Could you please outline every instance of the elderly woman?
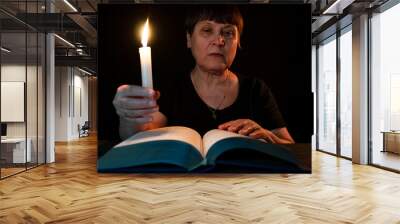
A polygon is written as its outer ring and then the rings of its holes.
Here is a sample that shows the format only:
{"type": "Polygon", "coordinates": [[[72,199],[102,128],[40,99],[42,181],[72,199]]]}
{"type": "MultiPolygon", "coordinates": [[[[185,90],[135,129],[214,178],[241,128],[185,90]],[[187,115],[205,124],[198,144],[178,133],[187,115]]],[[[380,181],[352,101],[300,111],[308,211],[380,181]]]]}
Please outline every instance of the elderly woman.
{"type": "Polygon", "coordinates": [[[284,144],[294,142],[286,127],[270,89],[261,80],[236,74],[230,69],[235,57],[237,49],[240,44],[240,38],[243,28],[243,20],[238,8],[226,6],[201,8],[190,14],[186,21],[186,28],[187,46],[191,51],[196,63],[190,74],[186,75],[184,79],[177,80],[174,84],[174,88],[168,88],[168,92],[162,92],[162,98],[159,91],[132,85],[123,85],[118,88],[113,103],[120,118],[120,136],[124,139],[139,131],[147,130],[166,126],[177,125],[190,127],[198,131],[202,134],[211,129],[217,128],[237,133],[258,139],[263,139],[268,142],[284,144]]]}

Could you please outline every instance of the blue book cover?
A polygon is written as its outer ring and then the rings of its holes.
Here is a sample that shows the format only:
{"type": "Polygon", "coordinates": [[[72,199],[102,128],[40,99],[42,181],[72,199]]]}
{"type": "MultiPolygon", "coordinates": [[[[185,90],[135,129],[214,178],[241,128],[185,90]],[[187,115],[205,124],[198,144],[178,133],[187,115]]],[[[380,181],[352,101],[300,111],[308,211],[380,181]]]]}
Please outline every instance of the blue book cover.
{"type": "Polygon", "coordinates": [[[299,161],[285,145],[270,144],[260,140],[254,139],[234,133],[222,130],[215,129],[208,132],[202,137],[194,130],[186,127],[176,126],[172,126],[141,132],[134,135],[118,144],[98,159],[97,167],[99,172],[121,172],[146,173],[216,172],[284,172],[297,173],[305,171],[299,165],[299,161]]]}

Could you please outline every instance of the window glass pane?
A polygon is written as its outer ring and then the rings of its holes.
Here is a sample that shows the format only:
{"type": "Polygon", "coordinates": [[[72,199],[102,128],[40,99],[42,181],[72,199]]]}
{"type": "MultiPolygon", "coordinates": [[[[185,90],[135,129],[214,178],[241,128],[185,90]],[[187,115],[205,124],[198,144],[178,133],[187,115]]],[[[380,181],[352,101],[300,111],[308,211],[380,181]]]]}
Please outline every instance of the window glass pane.
{"type": "Polygon", "coordinates": [[[25,107],[26,75],[26,34],[24,30],[21,32],[1,32],[1,47],[7,50],[1,50],[1,121],[3,128],[1,144],[1,172],[2,178],[16,173],[25,170],[26,161],[30,158],[29,144],[26,144],[26,130],[25,107]]]}
{"type": "Polygon", "coordinates": [[[319,46],[318,51],[318,109],[319,107],[318,116],[318,148],[327,152],[336,153],[336,41],[334,37],[333,40],[325,44],[319,46]]]}
{"type": "Polygon", "coordinates": [[[2,113],[13,117],[2,116],[2,136],[0,164],[0,178],[8,176],[45,162],[45,77],[44,73],[45,57],[45,35],[33,27],[40,22],[34,13],[43,13],[45,9],[45,0],[36,1],[0,1],[0,6],[10,12],[18,12],[16,16],[27,20],[31,26],[27,26],[26,24],[0,12],[0,16],[5,22],[0,24],[0,44],[2,48],[0,61],[1,69],[2,104],[0,108],[2,113]]]}
{"type": "Polygon", "coordinates": [[[400,20],[400,4],[399,4],[382,13],[374,15],[371,20],[372,30],[372,64],[371,85],[372,97],[371,101],[372,107],[371,115],[372,123],[371,127],[372,139],[372,163],[387,167],[394,169],[400,170],[400,137],[400,65],[399,61],[400,55],[400,28],[398,24],[400,20]]]}
{"type": "Polygon", "coordinates": [[[341,35],[340,40],[340,98],[340,104],[341,136],[341,155],[351,158],[352,156],[352,34],[351,30],[341,35]]]}

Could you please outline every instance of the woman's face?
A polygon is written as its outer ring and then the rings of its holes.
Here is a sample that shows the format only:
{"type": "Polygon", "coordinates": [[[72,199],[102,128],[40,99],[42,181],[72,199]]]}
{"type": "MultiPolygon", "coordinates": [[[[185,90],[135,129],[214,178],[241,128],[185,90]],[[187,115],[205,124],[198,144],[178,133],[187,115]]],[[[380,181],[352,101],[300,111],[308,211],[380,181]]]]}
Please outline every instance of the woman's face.
{"type": "Polygon", "coordinates": [[[235,57],[239,39],[238,31],[236,26],[231,24],[223,24],[208,20],[196,22],[192,35],[187,34],[187,47],[190,48],[197,64],[202,70],[213,73],[220,73],[230,67],[235,57]]]}

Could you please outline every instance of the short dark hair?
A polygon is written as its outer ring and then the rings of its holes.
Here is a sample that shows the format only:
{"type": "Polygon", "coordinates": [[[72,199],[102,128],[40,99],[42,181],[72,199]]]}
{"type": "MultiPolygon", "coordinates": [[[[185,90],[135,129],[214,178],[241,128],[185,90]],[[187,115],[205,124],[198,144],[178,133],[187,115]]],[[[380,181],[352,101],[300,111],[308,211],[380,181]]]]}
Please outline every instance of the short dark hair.
{"type": "Polygon", "coordinates": [[[236,26],[241,36],[243,29],[243,18],[239,10],[236,6],[222,5],[215,5],[213,6],[196,6],[192,7],[187,11],[185,25],[186,32],[192,35],[195,26],[198,22],[206,20],[214,21],[220,23],[226,23],[231,24],[236,26]]]}

